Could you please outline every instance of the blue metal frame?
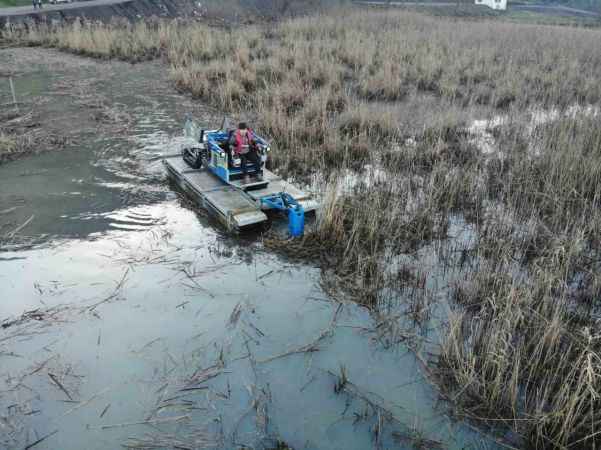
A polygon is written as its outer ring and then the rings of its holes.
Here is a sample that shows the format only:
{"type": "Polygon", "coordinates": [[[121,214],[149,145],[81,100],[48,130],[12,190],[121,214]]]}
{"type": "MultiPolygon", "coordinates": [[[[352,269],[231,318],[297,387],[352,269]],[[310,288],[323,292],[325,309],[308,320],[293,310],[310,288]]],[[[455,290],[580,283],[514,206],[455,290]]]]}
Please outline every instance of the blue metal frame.
{"type": "MultiPolygon", "coordinates": [[[[219,144],[225,142],[229,139],[229,133],[221,130],[211,131],[204,131],[188,116],[184,128],[186,136],[198,142],[205,144],[208,151],[208,159],[206,167],[209,171],[226,183],[230,184],[230,176],[234,174],[239,174],[243,171],[239,168],[230,168],[229,163],[228,156],[225,150],[221,148],[219,144]]],[[[304,208],[290,194],[283,192],[267,195],[259,200],[262,207],[266,209],[273,209],[287,212],[288,218],[288,226],[290,235],[294,237],[301,236],[304,231],[304,208]]],[[[268,142],[259,136],[255,135],[254,138],[257,143],[263,149],[265,157],[269,146],[268,142]]],[[[249,173],[253,172],[252,168],[249,173]]]]}
{"type": "Polygon", "coordinates": [[[292,237],[296,237],[301,236],[304,232],[304,209],[297,200],[294,199],[290,194],[283,192],[271,195],[261,198],[261,203],[270,209],[274,209],[287,212],[288,216],[288,226],[289,232],[292,237]]]}
{"type": "MultiPolygon", "coordinates": [[[[224,150],[218,144],[225,142],[229,139],[229,133],[222,131],[210,131],[203,134],[206,138],[206,144],[211,156],[208,162],[208,169],[217,176],[229,184],[231,175],[242,174],[242,168],[230,168],[228,162],[228,156],[224,150]]],[[[268,146],[267,142],[256,134],[254,137],[256,142],[261,146],[265,148],[268,146]]],[[[249,168],[248,173],[253,173],[253,169],[249,168]]]]}
{"type": "Polygon", "coordinates": [[[302,208],[298,201],[293,198],[290,194],[282,192],[282,193],[273,194],[265,197],[261,198],[261,202],[270,209],[275,209],[285,211],[291,208],[302,208]]]}

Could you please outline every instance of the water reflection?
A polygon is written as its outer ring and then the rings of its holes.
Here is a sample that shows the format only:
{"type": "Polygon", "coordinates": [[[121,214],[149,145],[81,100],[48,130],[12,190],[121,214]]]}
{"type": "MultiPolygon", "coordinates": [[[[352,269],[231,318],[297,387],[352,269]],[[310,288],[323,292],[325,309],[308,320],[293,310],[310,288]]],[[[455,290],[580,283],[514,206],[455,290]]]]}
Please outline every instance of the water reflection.
{"type": "MultiPolygon", "coordinates": [[[[409,344],[384,345],[377,324],[368,311],[353,304],[340,304],[328,299],[320,286],[321,272],[311,265],[294,263],[264,250],[255,236],[230,236],[203,214],[186,208],[167,182],[157,155],[177,151],[178,141],[171,136],[177,132],[187,99],[174,94],[144,93],[143,74],[154,66],[122,66],[115,74],[123,79],[111,94],[127,105],[134,127],[125,135],[93,136],[77,146],[58,153],[46,154],[0,167],[0,208],[15,225],[35,216],[25,230],[36,249],[5,248],[0,261],[0,318],[10,318],[0,329],[0,417],[5,427],[0,435],[0,447],[23,448],[36,442],[39,449],[101,449],[140,445],[222,448],[270,448],[280,439],[297,449],[412,448],[419,442],[451,449],[480,447],[482,438],[468,427],[452,421],[438,404],[438,395],[425,378],[409,344]]],[[[443,272],[433,248],[424,249],[419,261],[443,272]]],[[[458,222],[453,233],[471,235],[458,222]]]]}
{"type": "MultiPolygon", "coordinates": [[[[118,140],[96,141],[88,147],[74,148],[57,153],[40,155],[36,157],[11,163],[0,167],[0,210],[12,210],[3,215],[3,222],[21,223],[35,213],[35,219],[27,228],[27,234],[33,236],[44,234],[50,239],[72,237],[81,238],[110,229],[114,224],[114,212],[133,207],[141,207],[161,202],[173,197],[168,188],[160,161],[149,161],[157,152],[156,142],[146,148],[141,142],[135,152],[124,151],[124,146],[132,145],[118,140]]],[[[163,151],[170,151],[169,145],[162,145],[163,151]]],[[[172,147],[178,145],[171,140],[172,147]]]]}
{"type": "Polygon", "coordinates": [[[39,447],[49,449],[114,448],[124,444],[206,440],[210,448],[234,448],[236,444],[265,449],[281,438],[296,448],[336,449],[362,449],[374,446],[374,427],[380,427],[379,446],[388,448],[419,433],[450,448],[470,448],[480,444],[480,436],[452,422],[437,405],[437,394],[423,377],[412,352],[402,344],[385,350],[377,339],[376,325],[367,311],[352,304],[342,305],[329,301],[318,286],[319,270],[284,260],[223,235],[173,200],[144,209],[123,210],[122,217],[135,217],[146,210],[140,220],[163,218],[145,231],[109,231],[96,240],[72,240],[57,248],[7,254],[11,257],[27,257],[27,273],[22,265],[10,263],[2,273],[6,296],[2,316],[44,306],[49,315],[42,320],[7,328],[0,343],[3,372],[0,403],[4,406],[18,398],[19,409],[33,414],[20,416],[40,437],[59,429],[39,447]],[[346,374],[345,388],[335,392],[343,369],[346,374]],[[57,377],[68,395],[49,376],[57,377]]]}

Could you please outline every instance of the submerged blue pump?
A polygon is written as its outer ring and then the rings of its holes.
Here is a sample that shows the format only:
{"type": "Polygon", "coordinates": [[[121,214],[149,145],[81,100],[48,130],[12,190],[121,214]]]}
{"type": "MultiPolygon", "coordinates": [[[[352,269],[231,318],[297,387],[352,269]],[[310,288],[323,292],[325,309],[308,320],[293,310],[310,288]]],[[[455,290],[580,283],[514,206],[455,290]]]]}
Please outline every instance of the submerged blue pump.
{"type": "Polygon", "coordinates": [[[303,235],[304,231],[304,209],[290,194],[282,192],[282,193],[275,194],[262,198],[261,202],[271,209],[276,209],[282,211],[286,211],[288,216],[288,226],[289,232],[292,237],[298,237],[303,235]]]}

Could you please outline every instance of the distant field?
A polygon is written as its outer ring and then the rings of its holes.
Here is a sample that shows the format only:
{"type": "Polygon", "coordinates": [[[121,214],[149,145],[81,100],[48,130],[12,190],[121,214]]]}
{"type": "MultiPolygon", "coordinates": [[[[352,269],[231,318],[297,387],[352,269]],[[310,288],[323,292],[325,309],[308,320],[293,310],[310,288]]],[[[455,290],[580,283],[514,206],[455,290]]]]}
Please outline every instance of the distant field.
{"type": "Polygon", "coordinates": [[[549,25],[569,25],[592,26],[600,26],[601,22],[597,19],[589,17],[585,17],[563,16],[545,13],[526,11],[519,11],[513,10],[506,13],[504,17],[509,20],[519,22],[549,25]]]}
{"type": "Polygon", "coordinates": [[[31,5],[31,1],[27,0],[0,0],[0,8],[4,7],[8,7],[21,6],[31,5]]]}
{"type": "Polygon", "coordinates": [[[412,2],[404,8],[430,15],[441,17],[455,17],[469,20],[488,19],[493,19],[518,23],[525,23],[545,25],[559,25],[576,26],[597,27],[601,25],[601,19],[593,17],[586,17],[575,15],[570,15],[566,12],[551,10],[531,11],[518,9],[510,4],[507,11],[496,11],[484,6],[477,6],[470,1],[460,0],[453,4],[440,4],[442,0],[420,0],[419,4],[412,2]],[[436,5],[430,5],[430,3],[440,3],[436,5]]]}

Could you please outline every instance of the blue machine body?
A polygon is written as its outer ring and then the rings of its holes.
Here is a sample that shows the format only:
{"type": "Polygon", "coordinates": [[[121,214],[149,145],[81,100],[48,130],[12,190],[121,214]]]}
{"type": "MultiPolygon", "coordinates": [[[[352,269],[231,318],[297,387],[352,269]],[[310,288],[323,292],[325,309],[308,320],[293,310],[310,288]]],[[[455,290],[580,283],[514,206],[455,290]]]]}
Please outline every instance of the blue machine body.
{"type": "MultiPolygon", "coordinates": [[[[229,143],[231,132],[224,130],[203,130],[188,117],[184,128],[186,136],[201,144],[205,153],[203,165],[206,169],[225,183],[234,187],[248,196],[247,190],[252,186],[265,187],[269,184],[268,180],[246,184],[240,183],[242,173],[241,162],[233,155],[229,143]]],[[[261,209],[273,209],[286,212],[288,217],[288,227],[291,237],[297,237],[302,235],[304,231],[304,222],[305,211],[301,204],[288,193],[284,192],[273,193],[273,192],[258,199],[261,209]]],[[[268,142],[254,133],[254,139],[257,145],[257,150],[261,158],[262,167],[266,161],[270,150],[268,142]]],[[[252,175],[255,167],[247,166],[247,173],[252,175]]]]}
{"type": "Polygon", "coordinates": [[[261,202],[269,208],[287,212],[288,216],[288,228],[290,236],[295,237],[303,236],[304,230],[304,209],[290,194],[284,193],[280,193],[278,194],[274,194],[261,199],[261,202]]]}
{"type": "MultiPolygon", "coordinates": [[[[239,161],[234,161],[232,165],[227,154],[225,148],[229,139],[229,132],[218,130],[220,131],[204,131],[203,140],[209,152],[209,157],[207,163],[207,169],[228,184],[233,179],[242,174],[242,169],[239,161]]],[[[259,155],[263,164],[266,162],[269,149],[268,143],[263,139],[255,134],[254,139],[257,145],[259,155]]],[[[252,175],[254,172],[254,168],[249,166],[247,172],[252,175]]]]}

